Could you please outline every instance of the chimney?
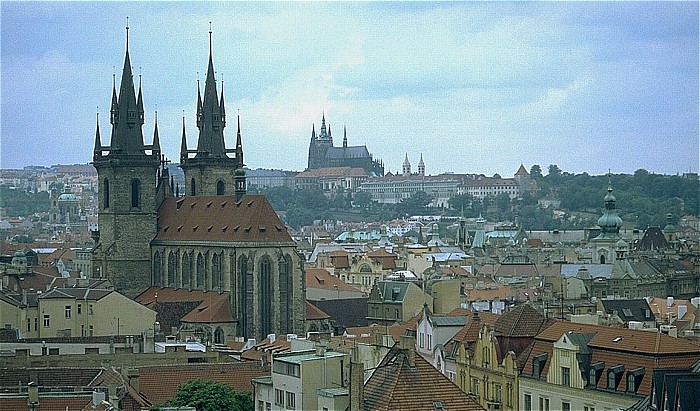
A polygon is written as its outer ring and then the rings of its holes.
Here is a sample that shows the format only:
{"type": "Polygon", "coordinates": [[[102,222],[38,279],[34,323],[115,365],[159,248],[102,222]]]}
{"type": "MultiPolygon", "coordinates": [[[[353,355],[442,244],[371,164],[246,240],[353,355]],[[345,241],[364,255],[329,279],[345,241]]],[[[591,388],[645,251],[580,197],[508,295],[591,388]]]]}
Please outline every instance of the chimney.
{"type": "Polygon", "coordinates": [[[126,369],[126,377],[129,385],[137,391],[140,391],[140,382],[139,378],[140,376],[139,369],[135,367],[130,367],[126,369]]]}
{"type": "Polygon", "coordinates": [[[28,385],[28,397],[27,402],[30,409],[37,409],[39,404],[39,397],[38,384],[32,380],[28,385]]]}
{"type": "Polygon", "coordinates": [[[411,336],[401,335],[399,343],[399,349],[403,350],[405,353],[408,365],[413,368],[415,365],[415,357],[416,353],[415,348],[415,338],[411,336]]]}
{"type": "Polygon", "coordinates": [[[359,352],[357,347],[351,348],[350,369],[349,397],[350,403],[350,411],[363,411],[364,407],[363,389],[364,381],[364,366],[359,357],[359,352]]]}
{"type": "Polygon", "coordinates": [[[267,337],[269,341],[270,344],[274,343],[276,339],[276,336],[273,332],[272,334],[268,334],[267,337]]]}
{"type": "Polygon", "coordinates": [[[102,391],[93,391],[92,394],[92,407],[95,408],[101,404],[105,401],[105,393],[102,391]]]}
{"type": "Polygon", "coordinates": [[[319,341],[315,343],[315,348],[316,356],[320,357],[324,357],[328,346],[328,341],[323,340],[319,340],[319,341]]]}
{"type": "Polygon", "coordinates": [[[119,399],[117,395],[117,386],[114,384],[109,384],[108,389],[108,393],[109,397],[108,401],[114,408],[118,409],[119,403],[119,399]]]}
{"type": "Polygon", "coordinates": [[[673,305],[674,299],[672,296],[668,296],[670,297],[667,297],[667,307],[671,307],[673,305]]]}

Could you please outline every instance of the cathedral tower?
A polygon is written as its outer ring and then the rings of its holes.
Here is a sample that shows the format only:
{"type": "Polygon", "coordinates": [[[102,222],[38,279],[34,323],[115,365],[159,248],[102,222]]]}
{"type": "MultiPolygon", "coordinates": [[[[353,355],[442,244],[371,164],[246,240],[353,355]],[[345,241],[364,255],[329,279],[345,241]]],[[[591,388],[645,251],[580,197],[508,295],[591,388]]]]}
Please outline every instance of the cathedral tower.
{"type": "Polygon", "coordinates": [[[99,231],[93,234],[97,240],[93,253],[93,276],[110,278],[117,290],[132,298],[150,285],[151,269],[149,244],[156,233],[156,176],[160,161],[160,147],[157,139],[150,145],[145,145],[143,136],[144,112],[143,97],[140,83],[137,97],[135,92],[129,52],[129,28],[127,24],[125,58],[121,78],[119,95],[116,90],[116,78],[113,78],[113,88],[110,112],[111,134],[109,146],[102,146],[101,141],[99,123],[97,123],[93,160],[99,179],[98,219],[99,231]]]}
{"type": "Polygon", "coordinates": [[[226,123],[226,117],[224,100],[223,81],[221,88],[221,98],[218,97],[213,61],[212,34],[210,29],[209,34],[209,59],[203,98],[198,83],[196,115],[196,121],[199,132],[197,147],[193,150],[187,149],[187,144],[183,119],[183,127],[180,158],[180,166],[183,170],[185,175],[185,194],[191,196],[216,195],[238,195],[245,192],[245,176],[242,170],[244,166],[240,124],[240,118],[238,118],[236,147],[232,149],[225,148],[224,130],[226,123]],[[228,154],[235,155],[230,158],[228,154]]]}

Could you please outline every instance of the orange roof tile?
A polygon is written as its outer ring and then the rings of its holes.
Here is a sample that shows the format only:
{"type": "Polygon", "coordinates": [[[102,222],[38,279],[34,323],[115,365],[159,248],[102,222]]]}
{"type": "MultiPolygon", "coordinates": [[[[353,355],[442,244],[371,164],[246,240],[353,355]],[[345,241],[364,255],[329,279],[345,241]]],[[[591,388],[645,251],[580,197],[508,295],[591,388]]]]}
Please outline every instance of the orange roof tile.
{"type": "Polygon", "coordinates": [[[154,241],[215,241],[238,242],[292,242],[291,236],[264,195],[245,195],[237,202],[233,196],[205,196],[169,198],[165,200],[158,211],[158,230],[154,241]]]}
{"type": "Polygon", "coordinates": [[[319,320],[332,318],[328,314],[323,311],[307,301],[306,302],[306,320],[319,320]]]}

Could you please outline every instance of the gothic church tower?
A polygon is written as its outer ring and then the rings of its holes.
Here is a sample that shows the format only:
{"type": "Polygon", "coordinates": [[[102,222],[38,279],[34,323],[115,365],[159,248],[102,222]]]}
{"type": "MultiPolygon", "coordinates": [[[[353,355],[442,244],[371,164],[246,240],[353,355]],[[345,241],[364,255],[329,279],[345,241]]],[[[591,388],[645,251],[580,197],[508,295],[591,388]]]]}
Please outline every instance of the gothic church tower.
{"type": "Polygon", "coordinates": [[[240,118],[238,124],[236,146],[233,150],[225,148],[224,131],[226,124],[226,117],[222,82],[220,100],[218,95],[213,63],[212,34],[210,29],[209,34],[210,45],[208,66],[203,97],[200,91],[198,82],[196,117],[199,134],[197,148],[193,150],[188,149],[186,140],[184,118],[182,136],[180,158],[180,166],[183,170],[185,175],[185,194],[191,196],[224,195],[234,195],[238,197],[246,193],[245,180],[240,124],[240,118]],[[227,155],[233,154],[234,158],[227,155]]]}
{"type": "Polygon", "coordinates": [[[96,245],[93,251],[93,276],[110,278],[117,290],[132,298],[150,285],[151,272],[150,253],[150,242],[156,234],[156,177],[160,162],[161,151],[156,131],[152,145],[145,145],[143,135],[144,109],[141,85],[136,96],[129,52],[129,38],[127,25],[125,58],[122,72],[119,95],[116,90],[116,79],[113,79],[113,90],[110,112],[111,134],[109,146],[102,146],[98,121],[92,163],[97,170],[99,182],[98,217],[99,232],[94,233],[96,245]]]}

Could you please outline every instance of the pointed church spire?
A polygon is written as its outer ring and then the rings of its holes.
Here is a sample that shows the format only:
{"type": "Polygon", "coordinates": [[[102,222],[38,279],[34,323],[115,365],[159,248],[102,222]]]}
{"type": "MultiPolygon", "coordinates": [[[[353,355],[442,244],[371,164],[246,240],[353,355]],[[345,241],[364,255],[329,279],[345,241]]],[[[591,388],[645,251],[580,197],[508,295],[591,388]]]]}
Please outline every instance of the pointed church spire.
{"type": "Polygon", "coordinates": [[[328,135],[331,139],[332,137],[332,133],[330,123],[328,123],[328,135]]]}
{"type": "Polygon", "coordinates": [[[347,132],[346,127],[344,124],[343,141],[343,147],[346,148],[347,148],[348,144],[347,143],[347,132]]]}
{"type": "Polygon", "coordinates": [[[235,152],[236,150],[236,157],[238,164],[238,168],[242,168],[244,167],[243,156],[242,141],[241,132],[240,119],[240,115],[238,115],[237,118],[237,134],[235,152]]]}
{"type": "Polygon", "coordinates": [[[139,87],[137,101],[137,110],[139,118],[140,124],[143,126],[145,117],[143,100],[142,91],[142,77],[140,73],[139,75],[139,87]]]}
{"type": "Polygon", "coordinates": [[[129,155],[134,155],[145,154],[144,149],[142,125],[142,96],[139,92],[139,100],[137,100],[134,84],[129,51],[129,28],[127,19],[126,36],[126,49],[118,99],[113,92],[113,105],[111,109],[113,127],[110,145],[110,150],[129,155]]]}
{"type": "Polygon", "coordinates": [[[155,124],[154,128],[153,147],[153,153],[156,154],[160,155],[161,149],[159,141],[158,123],[157,116],[157,111],[155,111],[155,124]]]}
{"type": "Polygon", "coordinates": [[[96,129],[94,148],[94,154],[93,156],[95,160],[101,156],[102,147],[101,144],[101,140],[99,122],[99,112],[97,112],[96,129]]]}
{"type": "Polygon", "coordinates": [[[185,117],[183,112],[182,123],[182,134],[181,138],[180,159],[180,163],[184,163],[188,157],[187,148],[186,134],[185,123],[185,117]]]}
{"type": "Polygon", "coordinates": [[[197,82],[197,104],[196,111],[197,109],[196,117],[196,121],[197,127],[201,127],[202,115],[202,101],[200,87],[200,81],[198,77],[197,82]]]}
{"type": "MultiPolygon", "coordinates": [[[[224,95],[224,84],[223,79],[222,77],[221,84],[221,88],[220,107],[221,121],[223,126],[225,126],[225,116],[224,95]]],[[[222,76],[223,78],[223,73],[222,76]]]]}
{"type": "Polygon", "coordinates": [[[322,122],[321,126],[320,135],[322,137],[326,137],[327,131],[326,133],[326,128],[325,111],[322,115],[322,122]]]}
{"type": "Polygon", "coordinates": [[[209,60],[204,89],[204,95],[201,102],[201,108],[198,114],[200,120],[197,125],[199,129],[199,136],[197,146],[197,157],[211,157],[222,158],[226,157],[226,151],[223,130],[225,125],[220,104],[224,100],[219,100],[217,94],[217,90],[213,60],[213,42],[210,22],[209,39],[209,60]]]}
{"type": "Polygon", "coordinates": [[[316,141],[315,125],[313,123],[312,126],[312,131],[311,140],[312,142],[316,141]]]}
{"type": "Polygon", "coordinates": [[[113,73],[113,89],[111,105],[110,110],[110,123],[116,127],[118,120],[118,105],[116,87],[116,75],[117,74],[113,73]]]}

